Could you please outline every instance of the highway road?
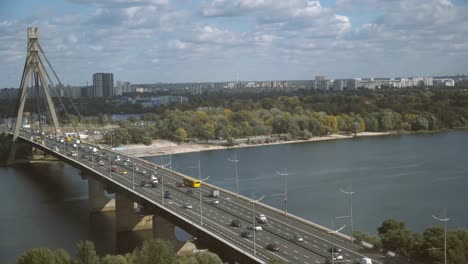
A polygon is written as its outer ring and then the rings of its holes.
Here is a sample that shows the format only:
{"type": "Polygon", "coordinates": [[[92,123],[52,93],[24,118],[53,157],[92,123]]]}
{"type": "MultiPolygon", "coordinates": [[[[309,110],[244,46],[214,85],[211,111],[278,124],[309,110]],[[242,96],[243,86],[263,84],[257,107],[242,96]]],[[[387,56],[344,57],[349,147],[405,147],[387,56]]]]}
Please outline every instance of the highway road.
{"type": "MultiPolygon", "coordinates": [[[[114,180],[139,194],[143,197],[169,209],[191,220],[194,224],[202,226],[227,240],[240,248],[253,254],[254,250],[253,237],[245,238],[240,235],[242,231],[248,231],[253,235],[252,227],[254,220],[251,199],[236,194],[205,183],[201,183],[201,188],[195,188],[180,186],[183,178],[182,174],[138,158],[130,157],[124,154],[105,149],[99,149],[95,155],[92,149],[97,146],[89,143],[83,142],[75,149],[72,143],[62,142],[44,136],[40,143],[51,150],[60,153],[73,161],[78,162],[92,168],[103,176],[114,180]],[[151,172],[159,178],[159,183],[156,188],[139,186],[141,181],[149,181],[151,172]],[[220,197],[211,197],[212,192],[220,189],[220,197]],[[232,220],[238,220],[242,226],[236,227],[231,225],[232,220]],[[171,199],[164,198],[166,192],[171,192],[171,199]],[[77,151],[76,157],[71,155],[71,151],[77,151]],[[189,204],[193,207],[189,209],[184,204],[189,204]],[[110,170],[113,165],[114,171],[110,170]]],[[[351,242],[344,237],[331,234],[328,230],[300,218],[290,215],[259,202],[255,202],[255,214],[263,213],[267,218],[267,224],[256,224],[262,227],[262,231],[255,231],[255,255],[266,262],[273,258],[277,258],[289,263],[325,263],[326,258],[331,256],[330,248],[337,247],[341,249],[343,258],[340,263],[356,263],[364,256],[372,258],[373,263],[406,263],[394,258],[382,255],[351,242]],[[267,250],[267,245],[275,242],[279,247],[278,251],[267,250]],[[304,241],[296,241],[295,234],[303,237],[304,241]]],[[[22,132],[22,136],[31,141],[32,134],[22,132]]]]}

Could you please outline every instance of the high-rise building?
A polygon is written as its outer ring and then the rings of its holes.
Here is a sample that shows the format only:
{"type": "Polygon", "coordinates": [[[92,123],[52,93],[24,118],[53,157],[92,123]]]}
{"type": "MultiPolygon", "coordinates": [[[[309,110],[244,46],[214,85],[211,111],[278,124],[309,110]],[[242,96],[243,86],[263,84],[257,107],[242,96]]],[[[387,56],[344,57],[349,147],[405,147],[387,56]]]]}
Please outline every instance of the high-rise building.
{"type": "Polygon", "coordinates": [[[97,73],[93,74],[93,97],[109,97],[114,96],[114,89],[113,74],[111,73],[97,73]]]}
{"type": "Polygon", "coordinates": [[[324,90],[329,90],[329,80],[327,80],[325,76],[315,76],[315,89],[324,90]]]}

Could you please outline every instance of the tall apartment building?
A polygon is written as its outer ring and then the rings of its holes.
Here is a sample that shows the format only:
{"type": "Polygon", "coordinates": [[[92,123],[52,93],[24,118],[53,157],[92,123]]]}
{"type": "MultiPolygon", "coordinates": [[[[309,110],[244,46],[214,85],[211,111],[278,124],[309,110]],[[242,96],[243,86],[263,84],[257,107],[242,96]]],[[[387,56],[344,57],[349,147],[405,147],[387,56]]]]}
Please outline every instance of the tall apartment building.
{"type": "Polygon", "coordinates": [[[97,73],[93,74],[93,97],[109,97],[114,96],[114,89],[113,74],[111,73],[97,73]]]}
{"type": "Polygon", "coordinates": [[[324,90],[329,90],[329,82],[326,78],[325,76],[315,76],[315,89],[324,90]]]}

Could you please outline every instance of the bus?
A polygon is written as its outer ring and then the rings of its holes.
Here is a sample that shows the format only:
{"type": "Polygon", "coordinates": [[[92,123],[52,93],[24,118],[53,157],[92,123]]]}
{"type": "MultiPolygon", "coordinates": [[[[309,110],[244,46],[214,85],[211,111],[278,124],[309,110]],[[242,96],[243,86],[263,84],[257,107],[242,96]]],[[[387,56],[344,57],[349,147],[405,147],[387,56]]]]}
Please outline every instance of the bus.
{"type": "Polygon", "coordinates": [[[189,186],[195,188],[199,188],[201,185],[200,181],[197,179],[190,177],[186,176],[183,178],[183,182],[185,186],[189,186]]]}

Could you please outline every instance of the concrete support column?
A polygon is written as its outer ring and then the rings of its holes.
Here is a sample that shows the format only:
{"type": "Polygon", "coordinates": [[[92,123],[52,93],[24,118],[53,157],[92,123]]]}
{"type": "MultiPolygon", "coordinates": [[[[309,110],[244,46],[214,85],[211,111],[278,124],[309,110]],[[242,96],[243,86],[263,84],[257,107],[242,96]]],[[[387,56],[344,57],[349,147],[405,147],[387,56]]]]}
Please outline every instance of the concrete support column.
{"type": "Polygon", "coordinates": [[[88,180],[89,205],[89,207],[90,212],[97,212],[110,211],[115,210],[115,199],[111,199],[105,196],[105,188],[103,184],[99,181],[93,179],[89,177],[88,180]]]}
{"type": "Polygon", "coordinates": [[[175,225],[171,222],[165,218],[158,215],[154,215],[153,218],[153,232],[154,238],[158,238],[170,242],[176,252],[185,244],[185,241],[179,241],[176,236],[175,233],[175,229],[176,225],[175,225]]]}
{"type": "Polygon", "coordinates": [[[117,193],[115,197],[116,219],[116,227],[118,232],[125,231],[134,231],[138,230],[151,229],[153,226],[153,215],[145,215],[137,212],[136,204],[131,200],[124,195],[117,193]]]}

